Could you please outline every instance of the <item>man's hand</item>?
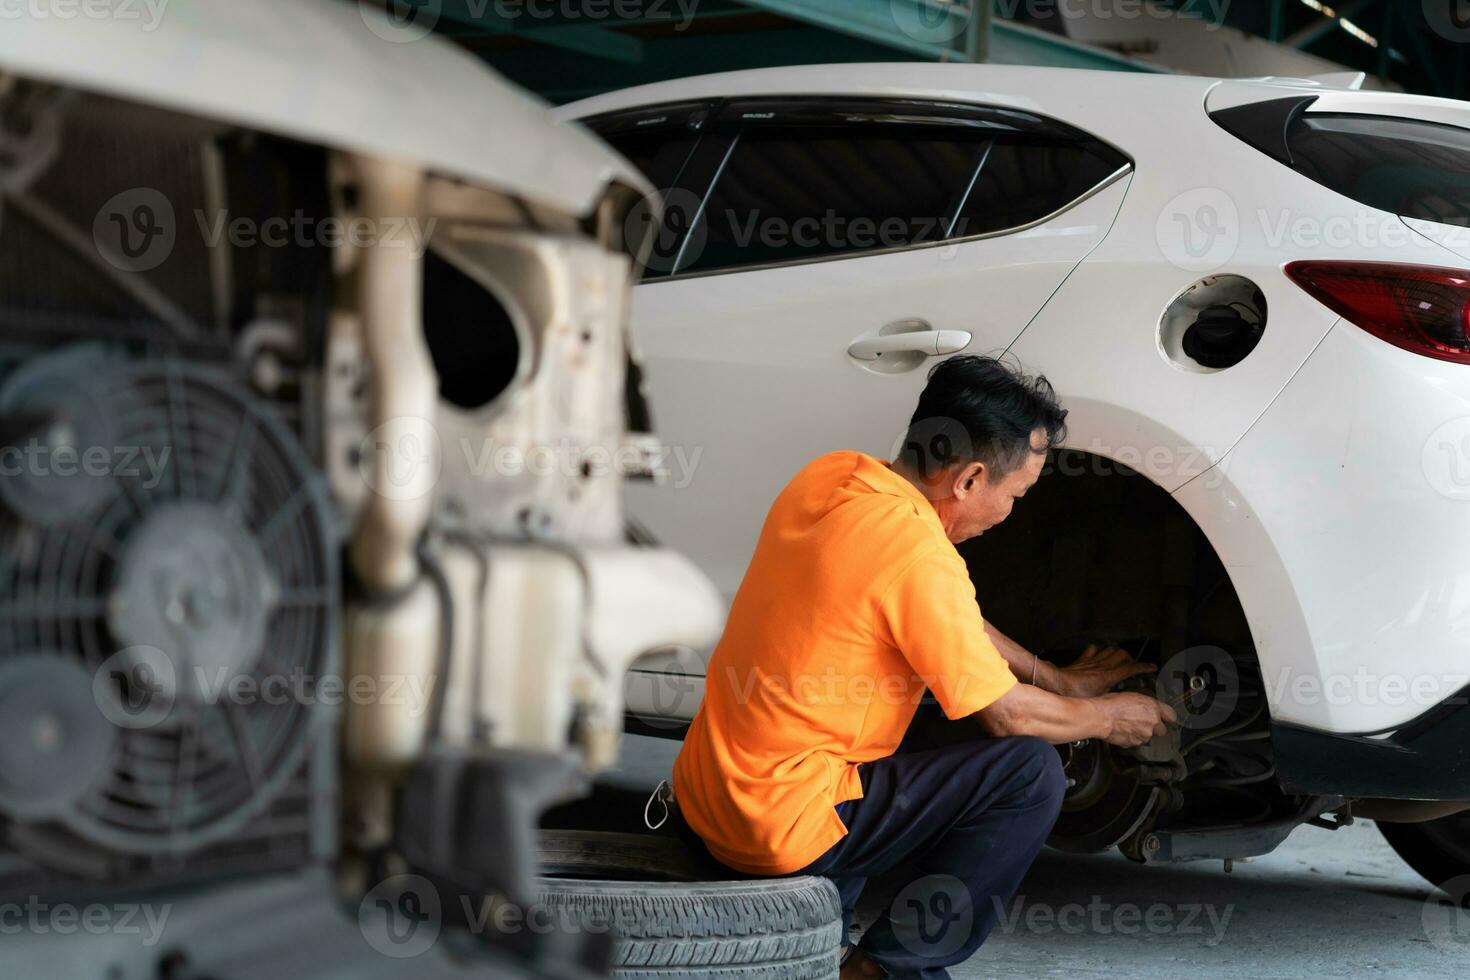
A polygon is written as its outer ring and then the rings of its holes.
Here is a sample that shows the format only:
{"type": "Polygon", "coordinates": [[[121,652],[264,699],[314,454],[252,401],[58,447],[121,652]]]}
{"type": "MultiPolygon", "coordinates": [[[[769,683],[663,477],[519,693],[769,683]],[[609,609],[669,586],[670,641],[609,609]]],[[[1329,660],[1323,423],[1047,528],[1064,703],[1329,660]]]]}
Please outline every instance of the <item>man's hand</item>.
{"type": "Polygon", "coordinates": [[[1100,708],[1111,721],[1104,738],[1109,743],[1125,748],[1140,745],[1153,737],[1166,734],[1166,723],[1177,722],[1177,715],[1170,706],[1147,695],[1125,692],[1100,695],[1091,702],[1100,708]]]}
{"type": "Polygon", "coordinates": [[[1155,665],[1138,663],[1123,649],[1094,643],[1089,645],[1072,665],[1056,670],[1058,694],[1069,697],[1088,698],[1106,694],[1121,681],[1138,674],[1156,671],[1155,665]]]}
{"type": "Polygon", "coordinates": [[[991,738],[1033,734],[1055,744],[1090,738],[1098,738],[1123,747],[1135,746],[1166,732],[1165,723],[1177,722],[1177,716],[1169,706],[1146,695],[1135,693],[1113,693],[1085,699],[1059,696],[1039,686],[1016,684],[1005,693],[973,716],[991,738]]]}

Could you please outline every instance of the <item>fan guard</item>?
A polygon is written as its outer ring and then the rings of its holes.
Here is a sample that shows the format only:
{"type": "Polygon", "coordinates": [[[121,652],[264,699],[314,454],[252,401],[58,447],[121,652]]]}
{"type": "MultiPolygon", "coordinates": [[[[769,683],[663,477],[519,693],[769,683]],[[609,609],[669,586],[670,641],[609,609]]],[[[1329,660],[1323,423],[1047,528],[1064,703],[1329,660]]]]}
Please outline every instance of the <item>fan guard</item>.
{"type": "MultiPolygon", "coordinates": [[[[266,807],[302,764],[310,742],[333,718],[318,685],[337,673],[335,628],[339,589],[327,498],[315,467],[270,406],[219,370],[169,359],[134,361],[65,349],[34,360],[9,378],[0,396],[0,410],[70,416],[61,433],[107,432],[109,472],[34,475],[0,527],[0,665],[37,654],[72,661],[93,687],[89,695],[114,732],[104,773],[49,812],[47,824],[109,849],[138,854],[185,853],[229,836],[266,807]],[[37,502],[48,498],[76,505],[64,516],[37,502]],[[57,413],[57,389],[75,393],[57,413]]],[[[20,785],[47,761],[22,746],[0,756],[20,785]]],[[[43,826],[30,826],[26,838],[49,837],[43,826]]],[[[76,691],[56,695],[71,705],[76,691]]]]}

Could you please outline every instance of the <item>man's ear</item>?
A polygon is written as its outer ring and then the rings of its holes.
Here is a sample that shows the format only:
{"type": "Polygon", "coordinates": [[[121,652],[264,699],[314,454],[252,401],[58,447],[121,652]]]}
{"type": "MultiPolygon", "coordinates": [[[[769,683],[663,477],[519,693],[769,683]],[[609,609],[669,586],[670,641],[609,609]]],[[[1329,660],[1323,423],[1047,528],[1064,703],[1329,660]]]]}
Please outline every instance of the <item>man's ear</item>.
{"type": "Polygon", "coordinates": [[[956,498],[962,498],[982,485],[987,476],[985,465],[979,462],[972,462],[959,468],[955,479],[954,490],[956,498]]]}

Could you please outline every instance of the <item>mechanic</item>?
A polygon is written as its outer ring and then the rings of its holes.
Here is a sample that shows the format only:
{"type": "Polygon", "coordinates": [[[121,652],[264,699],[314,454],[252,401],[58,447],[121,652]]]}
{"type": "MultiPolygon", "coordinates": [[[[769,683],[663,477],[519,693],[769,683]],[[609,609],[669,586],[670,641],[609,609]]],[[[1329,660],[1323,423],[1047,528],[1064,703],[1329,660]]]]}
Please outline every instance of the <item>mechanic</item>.
{"type": "Polygon", "coordinates": [[[1055,744],[1094,737],[1131,747],[1165,731],[1175,712],[1151,696],[1109,692],[1119,681],[1154,667],[1136,663],[1123,650],[1091,645],[1073,666],[1057,669],[983,621],[967,569],[955,545],[999,524],[1040,475],[1048,451],[1062,440],[1066,413],[1045,377],[1027,377],[993,358],[961,355],[933,368],[895,463],[854,452],[835,452],[816,459],[799,472],[774,501],[708,669],[706,692],[673,768],[677,812],[715,859],[745,875],[819,874],[834,880],[842,899],[845,937],[865,879],[902,867],[913,880],[843,958],[842,977],[940,978],[980,947],[1041,847],[1058,814],[1066,785],[1055,744]],[[975,740],[919,752],[901,744],[926,687],[950,719],[977,719],[975,740]]]}

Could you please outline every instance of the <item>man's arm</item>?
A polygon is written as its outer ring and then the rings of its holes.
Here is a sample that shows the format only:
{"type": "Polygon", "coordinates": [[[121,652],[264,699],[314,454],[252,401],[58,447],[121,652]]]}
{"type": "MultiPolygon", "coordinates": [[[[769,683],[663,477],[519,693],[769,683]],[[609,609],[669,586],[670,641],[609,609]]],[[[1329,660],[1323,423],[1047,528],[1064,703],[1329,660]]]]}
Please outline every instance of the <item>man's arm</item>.
{"type": "Polygon", "coordinates": [[[1055,744],[1089,738],[1099,738],[1123,747],[1137,746],[1156,735],[1166,734],[1165,723],[1177,721],[1176,713],[1167,705],[1149,696],[1135,693],[1117,693],[1088,698],[1063,697],[1028,684],[1017,684],[996,700],[973,715],[990,736],[1035,735],[1055,744]]]}
{"type": "Polygon", "coordinates": [[[1063,669],[1040,659],[1003,633],[987,620],[984,624],[984,629],[1016,678],[1030,684],[1034,674],[1036,686],[1055,694],[1076,698],[1092,697],[1106,692],[1127,677],[1155,670],[1154,665],[1137,663],[1123,649],[1090,644],[1073,665],[1063,669]]]}

